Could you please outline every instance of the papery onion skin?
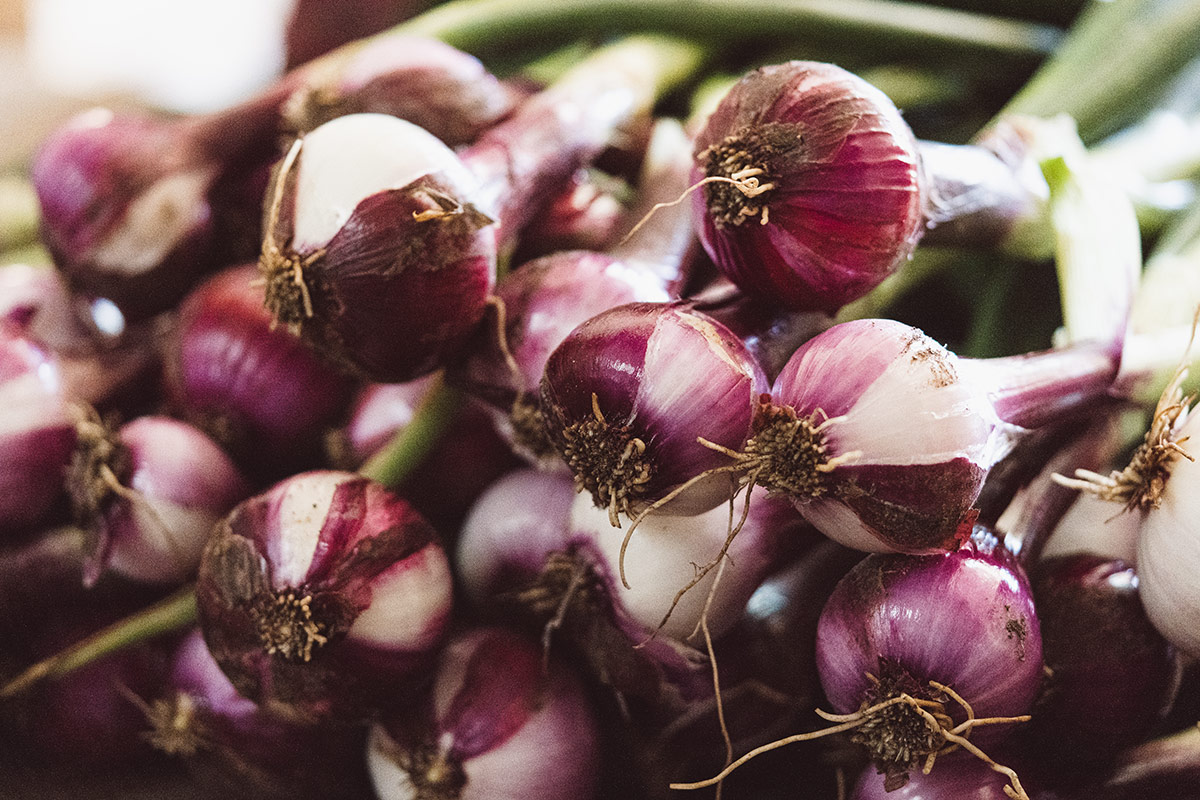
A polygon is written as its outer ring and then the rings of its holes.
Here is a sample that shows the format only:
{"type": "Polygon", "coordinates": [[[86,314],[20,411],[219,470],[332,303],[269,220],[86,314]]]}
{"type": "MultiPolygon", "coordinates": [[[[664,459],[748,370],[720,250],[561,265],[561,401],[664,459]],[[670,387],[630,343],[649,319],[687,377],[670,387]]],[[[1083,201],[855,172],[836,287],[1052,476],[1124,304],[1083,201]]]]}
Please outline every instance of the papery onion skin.
{"type": "Polygon", "coordinates": [[[581,684],[565,663],[551,662],[548,673],[540,648],[532,641],[502,628],[484,628],[464,632],[449,643],[440,662],[426,719],[414,726],[412,716],[386,718],[372,729],[367,756],[378,796],[384,800],[411,800],[432,792],[438,797],[457,800],[588,799],[594,796],[599,782],[600,731],[581,684]]]}
{"type": "Polygon", "coordinates": [[[762,67],[746,76],[730,90],[696,138],[694,182],[713,176],[736,179],[743,169],[763,169],[754,179],[773,188],[757,197],[745,197],[733,186],[715,182],[696,194],[693,206],[702,244],[724,273],[748,293],[801,310],[834,311],[870,290],[909,258],[923,231],[921,169],[915,138],[893,104],[876,88],[837,66],[795,60],[781,65],[762,67]],[[739,207],[755,213],[738,216],[739,207]]]}
{"type": "Polygon", "coordinates": [[[201,626],[210,649],[241,694],[308,720],[336,717],[349,721],[378,703],[406,678],[418,685],[449,624],[452,602],[450,568],[435,531],[403,500],[372,481],[352,473],[323,471],[299,474],[240,504],[213,532],[202,555],[197,592],[201,626]]]}
{"type": "MultiPolygon", "coordinates": [[[[826,604],[818,624],[816,658],[822,686],[834,712],[852,713],[898,690],[887,688],[899,675],[902,691],[927,691],[932,680],[949,687],[970,703],[977,718],[1010,717],[1027,713],[1041,685],[1043,670],[1041,632],[1029,583],[1014,558],[981,529],[956,552],[933,555],[874,554],[866,557],[839,582],[826,604]],[[885,681],[880,689],[868,675],[885,681]]],[[[972,742],[988,742],[1012,732],[1012,725],[999,725],[974,731],[972,742]]],[[[921,766],[917,764],[880,763],[892,775],[921,766]]],[[[953,701],[945,709],[959,721],[965,716],[953,701]]]]}

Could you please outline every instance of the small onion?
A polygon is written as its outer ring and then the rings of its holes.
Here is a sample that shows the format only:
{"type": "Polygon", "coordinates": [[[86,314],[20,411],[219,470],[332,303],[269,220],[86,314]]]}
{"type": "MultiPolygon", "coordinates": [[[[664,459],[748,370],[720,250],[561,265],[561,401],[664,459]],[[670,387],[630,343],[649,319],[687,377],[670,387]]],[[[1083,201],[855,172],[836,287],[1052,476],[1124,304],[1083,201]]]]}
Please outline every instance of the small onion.
{"type": "MultiPolygon", "coordinates": [[[[766,377],[740,340],[721,324],[684,304],[633,303],[597,315],[574,330],[549,356],[541,384],[541,405],[550,438],[571,469],[579,489],[588,491],[598,507],[607,508],[613,525],[618,525],[618,513],[635,515],[670,496],[694,478],[728,462],[722,453],[696,442],[699,436],[719,447],[739,449],[749,433],[755,401],[766,387],[766,377]]],[[[667,513],[694,514],[710,509],[730,498],[731,484],[726,476],[715,472],[694,483],[665,506],[667,513]]]]}
{"type": "Polygon", "coordinates": [[[217,444],[191,425],[164,416],[139,417],[111,433],[96,423],[83,423],[68,479],[76,520],[97,539],[84,576],[89,586],[105,571],[110,570],[136,581],[148,583],[181,583],[195,573],[204,544],[214,524],[251,491],[249,484],[217,444]]]}
{"type": "MultiPolygon", "coordinates": [[[[930,681],[946,686],[970,704],[976,718],[1010,717],[1027,713],[1034,700],[1043,676],[1041,633],[1029,583],[1011,555],[982,530],[955,552],[923,556],[883,554],[868,555],[837,584],[822,613],[817,630],[817,661],[822,687],[835,712],[851,714],[902,694],[939,702],[956,723],[963,721],[965,709],[930,681]]],[[[904,702],[870,716],[850,736],[867,748],[878,768],[888,773],[888,788],[903,786],[909,772],[921,767],[927,756],[942,749],[947,739],[904,702]]],[[[971,741],[986,741],[1009,724],[974,731],[971,741]]]]}
{"type": "Polygon", "coordinates": [[[837,66],[795,60],[782,65],[763,67],[745,77],[730,90],[697,136],[695,181],[708,180],[694,202],[697,227],[706,250],[727,276],[747,292],[797,309],[832,311],[867,292],[908,260],[923,231],[921,170],[916,140],[893,104],[878,89],[837,66]]]}
{"type": "Polygon", "coordinates": [[[299,474],[240,504],[212,533],[202,555],[197,594],[202,629],[209,648],[239,692],[256,702],[287,711],[301,719],[352,718],[396,691],[397,682],[420,679],[442,639],[451,613],[452,591],[448,562],[434,531],[407,503],[377,483],[351,473],[326,471],[299,474]]]}
{"type": "Polygon", "coordinates": [[[992,360],[960,359],[915,328],[890,320],[861,320],[835,325],[798,349],[776,379],[770,397],[763,398],[741,460],[753,481],[789,495],[805,517],[824,533],[845,545],[869,551],[931,552],[950,548],[963,538],[964,526],[989,470],[1027,430],[1052,421],[1103,395],[1116,375],[1116,358],[1108,351],[1087,346],[992,360]]]}
{"type": "Polygon", "coordinates": [[[273,475],[312,463],[319,452],[319,437],[341,412],[350,392],[351,380],[285,330],[273,328],[271,317],[262,306],[263,289],[255,283],[256,271],[252,264],[226,269],[195,288],[181,306],[178,324],[166,342],[166,390],[183,415],[211,434],[253,471],[273,475]]]}
{"type": "Polygon", "coordinates": [[[532,641],[500,628],[484,628],[461,633],[449,643],[440,660],[428,710],[414,725],[413,714],[386,716],[371,729],[367,757],[377,796],[383,800],[414,800],[428,796],[446,800],[588,800],[595,795],[599,779],[599,728],[582,686],[564,663],[552,662],[547,670],[542,652],[532,641]]]}

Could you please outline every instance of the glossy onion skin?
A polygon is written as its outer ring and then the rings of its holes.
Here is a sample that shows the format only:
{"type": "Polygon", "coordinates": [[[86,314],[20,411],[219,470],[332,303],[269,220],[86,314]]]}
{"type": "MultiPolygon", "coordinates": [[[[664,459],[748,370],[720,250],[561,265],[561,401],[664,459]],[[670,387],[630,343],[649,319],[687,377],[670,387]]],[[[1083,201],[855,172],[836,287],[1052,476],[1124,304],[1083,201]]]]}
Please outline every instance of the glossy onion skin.
{"type": "Polygon", "coordinates": [[[795,351],[771,389],[773,403],[792,407],[799,418],[816,414],[816,422],[833,418],[824,431],[830,458],[856,453],[827,474],[828,493],[813,499],[795,499],[800,512],[828,536],[856,549],[930,553],[951,548],[960,536],[959,526],[980,492],[989,468],[1007,448],[1012,428],[1001,423],[983,391],[960,374],[958,358],[914,328],[889,320],[861,320],[834,326],[795,351]]]}
{"type": "MultiPolygon", "coordinates": [[[[653,473],[632,508],[654,501],[704,471],[728,464],[728,456],[697,443],[697,436],[728,448],[741,448],[748,433],[756,399],[766,387],[766,376],[738,338],[717,321],[682,304],[632,303],[605,311],[576,328],[549,357],[541,383],[541,403],[550,437],[561,450],[565,447],[565,431],[573,424],[594,418],[592,395],[609,425],[624,426],[647,445],[646,454],[654,462],[653,473]]],[[[669,513],[694,514],[709,510],[729,498],[730,484],[726,477],[717,473],[668,503],[669,513]]]]}
{"type": "Polygon", "coordinates": [[[299,719],[353,718],[368,707],[396,694],[396,683],[412,678],[418,685],[449,623],[452,595],[448,561],[434,530],[403,500],[376,483],[353,473],[313,472],[297,475],[240,504],[213,532],[202,556],[197,592],[202,632],[211,651],[240,693],[259,703],[290,710],[299,719]],[[327,643],[313,646],[308,658],[271,651],[261,634],[264,612],[280,595],[310,596],[312,619],[319,621],[327,643]]]}
{"type": "Polygon", "coordinates": [[[1041,633],[1029,583],[1011,555],[984,537],[976,536],[953,553],[919,556],[880,553],[868,556],[846,575],[831,594],[817,626],[817,665],[826,695],[835,711],[847,713],[857,710],[871,685],[866,673],[879,674],[881,657],[896,662],[924,686],[932,679],[952,688],[972,704],[976,717],[1011,716],[1027,713],[1039,688],[1043,670],[1041,633]]]}
{"type": "Polygon", "coordinates": [[[907,261],[923,232],[922,173],[914,136],[891,101],[873,86],[835,65],[801,61],[755,69],[731,89],[696,138],[694,183],[707,176],[702,154],[709,148],[750,129],[768,136],[777,155],[770,160],[766,177],[776,188],[750,202],[768,206],[770,215],[765,225],[758,216],[722,226],[715,221],[704,192],[696,192],[693,206],[701,242],[719,268],[746,292],[800,310],[834,311],[867,292],[907,261]]]}
{"type": "Polygon", "coordinates": [[[181,307],[178,326],[167,344],[166,375],[168,393],[187,417],[212,432],[242,462],[264,472],[303,463],[310,459],[322,432],[342,410],[353,382],[283,327],[273,327],[270,314],[263,307],[263,289],[255,283],[258,273],[253,265],[239,265],[214,275],[194,290],[181,307]]]}

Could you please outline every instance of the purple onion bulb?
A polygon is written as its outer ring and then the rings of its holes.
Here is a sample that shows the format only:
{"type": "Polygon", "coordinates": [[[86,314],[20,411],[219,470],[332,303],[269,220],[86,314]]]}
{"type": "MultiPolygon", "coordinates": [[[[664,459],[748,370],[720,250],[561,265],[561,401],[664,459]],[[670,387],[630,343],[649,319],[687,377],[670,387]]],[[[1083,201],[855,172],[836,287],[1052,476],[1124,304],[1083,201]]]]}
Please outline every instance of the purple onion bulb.
{"type": "MultiPolygon", "coordinates": [[[[957,725],[965,719],[965,709],[929,682],[946,685],[972,706],[975,718],[1019,716],[1029,712],[1043,677],[1042,640],[1030,585],[1013,557],[990,537],[979,532],[955,552],[922,556],[886,554],[868,555],[841,580],[827,602],[817,627],[817,666],[823,688],[834,711],[851,714],[902,694],[938,702],[957,725]]],[[[850,733],[853,740],[864,745],[892,788],[903,785],[907,775],[946,744],[945,738],[905,703],[884,710],[850,733]]],[[[1003,724],[972,731],[971,741],[991,741],[1014,726],[1003,724]]]]}
{"type": "Polygon", "coordinates": [[[415,726],[410,715],[386,717],[372,728],[366,754],[377,796],[383,800],[414,800],[423,796],[449,800],[588,800],[595,795],[599,779],[599,728],[581,684],[563,663],[552,662],[547,673],[541,649],[534,643],[501,628],[471,630],[452,639],[440,659],[427,718],[415,726]]]}
{"type": "Polygon", "coordinates": [[[197,592],[202,630],[211,651],[240,693],[261,704],[288,710],[300,719],[353,718],[422,673],[441,644],[451,612],[452,590],[448,561],[434,530],[403,500],[369,479],[350,473],[325,471],[299,474],[240,504],[212,533],[202,556],[197,592]]]}
{"type": "Polygon", "coordinates": [[[923,179],[915,138],[893,103],[875,87],[837,66],[795,60],[782,65],[762,67],[746,76],[728,92],[696,138],[694,182],[707,181],[693,204],[702,244],[723,272],[748,293],[801,310],[834,311],[867,292],[909,259],[923,231],[923,179]]]}

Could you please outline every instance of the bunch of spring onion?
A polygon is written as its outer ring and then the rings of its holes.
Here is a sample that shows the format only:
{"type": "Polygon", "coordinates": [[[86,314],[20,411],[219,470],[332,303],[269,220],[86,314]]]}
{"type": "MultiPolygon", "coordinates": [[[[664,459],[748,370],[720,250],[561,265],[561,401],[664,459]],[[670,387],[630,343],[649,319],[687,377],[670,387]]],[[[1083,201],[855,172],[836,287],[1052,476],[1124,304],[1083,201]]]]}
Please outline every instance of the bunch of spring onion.
{"type": "MultiPolygon", "coordinates": [[[[1117,460],[1140,399],[1172,372],[1147,319],[1177,267],[1153,269],[1135,302],[1142,234],[1172,217],[1161,188],[1195,176],[1197,159],[1147,122],[1125,134],[1164,152],[1152,162],[1120,142],[1087,150],[1100,135],[1136,122],[1148,87],[1175,75],[1200,32],[1192,7],[1127,0],[1085,10],[1070,33],[1043,21],[873,0],[832,7],[700,0],[684,14],[670,0],[571,0],[539,7],[507,0],[455,0],[389,30],[304,61],[244,103],[209,116],[169,118],[94,110],[64,124],[38,151],[10,220],[0,218],[0,250],[30,244],[33,193],[46,267],[17,263],[0,269],[0,736],[22,747],[0,754],[0,782],[87,761],[89,786],[108,769],[243,797],[659,798],[714,784],[720,797],[834,796],[953,797],[1115,797],[1187,788],[1200,760],[1186,725],[1200,703],[1190,553],[1186,535],[1189,409],[1177,379],[1168,386],[1128,469],[1117,460]],[[1054,260],[1060,296],[1030,298],[1028,322],[988,313],[973,284],[1004,287],[1002,267],[1045,275],[1054,260]],[[1079,546],[1079,531],[1110,524],[1049,476],[1082,468],[1073,486],[1127,504],[1122,533],[1079,546]],[[744,73],[684,125],[671,118],[715,64],[744,73]],[[1127,63],[1097,55],[1134,21],[1146,47],[1127,63]],[[921,47],[948,60],[887,71],[921,47]],[[971,344],[1000,335],[1000,357],[966,357],[971,344]],[[781,30],[804,30],[785,51],[764,52],[781,30]],[[1094,72],[1110,91],[1064,93],[1094,72]],[[963,71],[982,56],[1005,69],[963,71]]],[[[1187,217],[1163,239],[1188,259],[1187,217]]],[[[352,31],[378,30],[383,11],[373,5],[352,31]]]]}

